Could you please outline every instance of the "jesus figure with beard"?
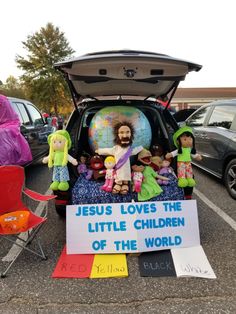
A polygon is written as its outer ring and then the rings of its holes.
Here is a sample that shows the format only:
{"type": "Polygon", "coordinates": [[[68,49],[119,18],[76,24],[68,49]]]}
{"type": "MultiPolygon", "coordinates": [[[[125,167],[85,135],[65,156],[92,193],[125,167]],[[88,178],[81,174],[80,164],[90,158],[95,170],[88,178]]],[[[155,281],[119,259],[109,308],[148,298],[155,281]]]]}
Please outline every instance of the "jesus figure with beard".
{"type": "MultiPolygon", "coordinates": [[[[134,129],[132,124],[127,121],[117,123],[114,127],[114,139],[115,145],[111,148],[101,148],[96,150],[95,152],[100,155],[113,155],[115,159],[117,166],[119,160],[123,159],[126,154],[131,150],[129,156],[138,154],[139,152],[143,150],[142,146],[135,147],[137,148],[130,149],[134,139],[134,129]]],[[[130,160],[128,157],[117,170],[116,168],[115,183],[112,192],[114,194],[127,194],[129,190],[129,186],[128,185],[131,180],[131,173],[130,160]]]]}

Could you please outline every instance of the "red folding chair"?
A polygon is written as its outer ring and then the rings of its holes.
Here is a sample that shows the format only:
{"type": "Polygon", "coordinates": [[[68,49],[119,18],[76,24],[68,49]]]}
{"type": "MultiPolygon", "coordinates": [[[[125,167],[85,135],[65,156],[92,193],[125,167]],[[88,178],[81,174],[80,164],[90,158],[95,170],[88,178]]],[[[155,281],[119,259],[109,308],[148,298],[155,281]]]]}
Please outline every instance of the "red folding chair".
{"type": "Polygon", "coordinates": [[[46,203],[42,214],[38,215],[34,213],[26,206],[22,200],[22,193],[37,201],[48,201],[57,197],[53,195],[44,195],[25,188],[24,186],[25,180],[24,168],[20,166],[8,165],[10,166],[0,166],[0,238],[5,239],[18,246],[21,248],[19,251],[9,263],[3,272],[1,272],[1,277],[4,278],[9,270],[23,250],[26,250],[40,257],[45,260],[47,259],[39,240],[38,235],[39,231],[46,221],[47,217],[48,204],[46,203]],[[39,251],[28,247],[35,238],[37,241],[39,251]],[[22,236],[22,232],[25,232],[25,237],[22,236]]]}

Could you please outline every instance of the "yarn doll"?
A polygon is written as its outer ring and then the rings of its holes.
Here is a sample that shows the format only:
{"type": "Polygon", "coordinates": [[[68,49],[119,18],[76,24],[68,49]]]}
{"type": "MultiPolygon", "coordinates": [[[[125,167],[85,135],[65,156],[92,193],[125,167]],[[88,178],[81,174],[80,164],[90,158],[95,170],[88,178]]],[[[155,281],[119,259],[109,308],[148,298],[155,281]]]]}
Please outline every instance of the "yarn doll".
{"type": "MultiPolygon", "coordinates": [[[[172,168],[170,166],[170,161],[166,159],[162,161],[160,169],[158,172],[159,175],[172,174],[174,174],[174,172],[172,168]]],[[[157,181],[160,185],[168,185],[169,183],[169,181],[167,180],[163,180],[159,178],[157,181]]]]}
{"type": "Polygon", "coordinates": [[[174,144],[177,148],[177,150],[166,154],[166,159],[177,156],[177,168],[178,186],[182,188],[189,187],[195,187],[196,183],[193,177],[193,174],[191,162],[192,158],[198,160],[198,161],[202,160],[202,156],[196,153],[195,144],[193,133],[191,127],[185,126],[179,129],[174,133],[173,138],[174,144]]]}
{"type": "Polygon", "coordinates": [[[78,165],[78,161],[68,154],[68,150],[71,146],[71,141],[69,133],[65,130],[58,130],[48,136],[49,151],[49,155],[43,158],[43,163],[48,163],[48,167],[51,168],[53,167],[53,181],[50,187],[52,190],[56,190],[67,191],[69,188],[69,174],[67,166],[68,161],[69,162],[76,166],[78,165]]]}
{"type": "Polygon", "coordinates": [[[102,170],[98,172],[101,173],[105,173],[105,184],[100,188],[104,191],[109,192],[113,191],[112,190],[115,177],[115,171],[114,167],[116,163],[115,164],[115,159],[113,156],[109,156],[105,158],[104,164],[107,170],[102,170]]]}
{"type": "Polygon", "coordinates": [[[93,171],[87,167],[87,162],[88,158],[86,154],[82,154],[79,159],[79,164],[77,168],[78,173],[84,175],[87,180],[90,180],[92,177],[93,171]]]}
{"type": "Polygon", "coordinates": [[[132,169],[131,177],[133,182],[133,192],[137,192],[137,193],[141,192],[141,185],[143,181],[144,177],[143,173],[145,166],[136,164],[131,167],[132,169]]]}

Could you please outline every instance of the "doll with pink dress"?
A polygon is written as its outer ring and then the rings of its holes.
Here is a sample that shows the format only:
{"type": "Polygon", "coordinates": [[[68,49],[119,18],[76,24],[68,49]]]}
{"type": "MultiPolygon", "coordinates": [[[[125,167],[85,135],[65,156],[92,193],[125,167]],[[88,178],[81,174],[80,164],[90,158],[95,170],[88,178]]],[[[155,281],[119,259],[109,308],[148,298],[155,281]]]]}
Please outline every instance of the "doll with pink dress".
{"type": "MultiPolygon", "coordinates": [[[[164,159],[161,164],[160,171],[159,169],[158,174],[165,177],[165,175],[170,173],[174,175],[175,177],[175,175],[174,171],[172,167],[170,167],[170,161],[166,159],[164,159]]],[[[164,180],[159,178],[157,181],[160,185],[168,185],[169,181],[164,180]]]]}
{"type": "Polygon", "coordinates": [[[144,172],[144,165],[138,165],[136,164],[131,167],[132,168],[131,179],[132,177],[133,187],[133,192],[137,192],[137,193],[141,192],[141,185],[144,179],[143,170],[144,172]]]}
{"type": "Polygon", "coordinates": [[[115,176],[116,171],[115,170],[114,168],[116,163],[115,160],[116,159],[112,156],[107,156],[104,162],[106,169],[99,171],[100,174],[105,173],[105,182],[103,186],[101,188],[102,190],[107,192],[111,192],[113,187],[115,176]]]}

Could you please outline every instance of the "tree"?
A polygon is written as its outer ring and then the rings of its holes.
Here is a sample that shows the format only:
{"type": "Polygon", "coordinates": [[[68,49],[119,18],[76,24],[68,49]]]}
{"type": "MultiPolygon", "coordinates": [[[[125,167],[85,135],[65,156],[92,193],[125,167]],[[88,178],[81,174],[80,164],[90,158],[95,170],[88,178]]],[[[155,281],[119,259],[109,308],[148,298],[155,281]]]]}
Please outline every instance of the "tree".
{"type": "Polygon", "coordinates": [[[52,66],[57,62],[61,61],[71,56],[75,51],[70,46],[62,31],[60,32],[59,28],[54,26],[52,23],[48,23],[46,27],[42,27],[40,31],[28,36],[26,41],[22,41],[23,48],[27,50],[27,59],[17,54],[16,59],[17,67],[21,69],[24,73],[21,77],[21,79],[24,83],[29,100],[30,99],[38,106],[42,109],[49,111],[53,108],[56,115],[58,114],[58,105],[68,105],[70,98],[68,88],[61,74],[52,66]]]}
{"type": "Polygon", "coordinates": [[[4,92],[4,95],[14,97],[21,98],[25,98],[26,94],[25,95],[24,87],[18,79],[13,76],[9,76],[6,80],[6,83],[1,85],[2,91],[3,94],[4,92]]]}

